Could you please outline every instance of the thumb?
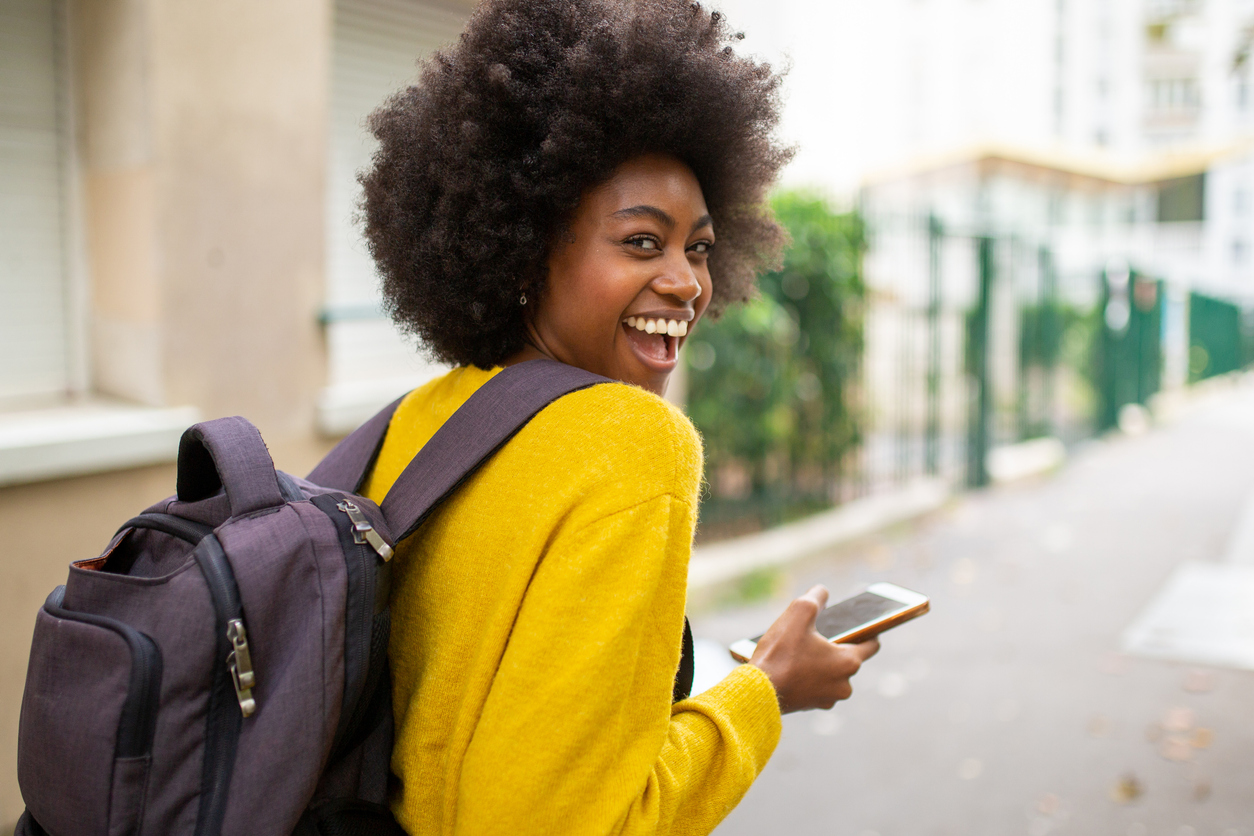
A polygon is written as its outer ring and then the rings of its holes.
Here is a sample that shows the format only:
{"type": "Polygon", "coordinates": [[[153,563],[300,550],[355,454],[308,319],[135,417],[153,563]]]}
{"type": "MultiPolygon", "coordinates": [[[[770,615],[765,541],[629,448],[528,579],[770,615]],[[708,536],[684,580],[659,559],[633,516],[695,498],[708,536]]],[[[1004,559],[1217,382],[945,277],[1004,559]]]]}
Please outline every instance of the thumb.
{"type": "Polygon", "coordinates": [[[829,595],[828,591],[823,585],[817,584],[810,589],[796,600],[801,601],[805,601],[812,602],[816,607],[814,615],[809,618],[812,627],[817,617],[817,614],[825,608],[829,595]]]}

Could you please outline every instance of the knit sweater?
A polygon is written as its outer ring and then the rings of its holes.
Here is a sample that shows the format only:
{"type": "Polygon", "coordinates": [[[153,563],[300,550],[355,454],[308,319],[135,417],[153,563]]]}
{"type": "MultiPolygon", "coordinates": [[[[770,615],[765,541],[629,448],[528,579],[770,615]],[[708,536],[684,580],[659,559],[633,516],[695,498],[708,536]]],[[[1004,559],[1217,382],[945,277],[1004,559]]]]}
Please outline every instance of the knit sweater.
{"type": "MultiPolygon", "coordinates": [[[[766,763],[780,735],[780,712],[771,682],[759,669],[745,664],[705,693],[671,706],[672,686],[681,651],[687,572],[702,464],[699,438],[687,417],[660,398],[630,385],[602,384],[565,396],[542,411],[471,478],[399,549],[394,568],[390,654],[397,736],[391,766],[400,783],[392,808],[406,832],[418,834],[707,834],[735,806],[766,763]]],[[[379,502],[405,466],[451,414],[496,372],[460,367],[408,395],[394,416],[365,494],[379,502]]]]}

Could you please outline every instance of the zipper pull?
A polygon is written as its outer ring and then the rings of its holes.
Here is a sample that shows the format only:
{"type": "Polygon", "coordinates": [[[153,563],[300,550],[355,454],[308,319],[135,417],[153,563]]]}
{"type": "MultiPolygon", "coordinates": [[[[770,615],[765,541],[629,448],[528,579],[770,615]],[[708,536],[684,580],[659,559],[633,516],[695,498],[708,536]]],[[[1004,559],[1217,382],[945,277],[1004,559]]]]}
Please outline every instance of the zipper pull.
{"type": "Polygon", "coordinates": [[[256,703],[251,690],[256,684],[256,676],[252,665],[245,627],[241,619],[233,619],[228,622],[227,637],[233,648],[227,659],[228,668],[230,672],[242,715],[247,718],[255,712],[256,703]]]}
{"type": "Polygon", "coordinates": [[[389,561],[395,552],[374,528],[367,518],[355,504],[347,499],[337,503],[337,508],[347,514],[353,525],[354,542],[358,544],[369,544],[384,562],[389,561]]]}

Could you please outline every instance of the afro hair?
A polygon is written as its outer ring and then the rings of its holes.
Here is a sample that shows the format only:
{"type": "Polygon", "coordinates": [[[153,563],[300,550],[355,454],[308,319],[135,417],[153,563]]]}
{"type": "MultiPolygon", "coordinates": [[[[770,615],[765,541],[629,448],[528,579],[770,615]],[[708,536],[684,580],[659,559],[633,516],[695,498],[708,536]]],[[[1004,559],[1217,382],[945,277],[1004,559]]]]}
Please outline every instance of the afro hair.
{"type": "Polygon", "coordinates": [[[720,239],[709,261],[714,284],[710,314],[751,296],[757,274],[776,265],[787,236],[769,212],[766,195],[792,151],[777,142],[780,76],[768,65],[737,54],[731,44],[744,36],[730,30],[721,15],[686,0],[482,0],[457,43],[434,54],[423,66],[418,84],[398,92],[370,117],[368,125],[380,143],[370,169],[361,175],[366,241],[382,277],[386,310],[402,330],[417,336],[438,361],[489,368],[523,348],[525,336],[520,294],[543,299],[549,253],[586,191],[609,178],[617,167],[640,154],[655,153],[677,157],[695,172],[720,239]]]}

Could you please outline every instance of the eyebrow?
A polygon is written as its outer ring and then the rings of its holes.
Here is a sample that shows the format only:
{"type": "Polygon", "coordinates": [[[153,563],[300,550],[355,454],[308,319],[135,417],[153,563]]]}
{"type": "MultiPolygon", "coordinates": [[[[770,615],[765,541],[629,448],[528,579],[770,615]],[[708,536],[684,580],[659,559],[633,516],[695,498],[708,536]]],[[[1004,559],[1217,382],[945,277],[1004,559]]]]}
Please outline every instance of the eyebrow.
{"type": "MultiPolygon", "coordinates": [[[[612,218],[651,218],[672,230],[676,224],[675,219],[665,211],[657,207],[649,205],[639,205],[618,210],[611,214],[612,218]]],[[[711,214],[705,214],[694,222],[689,234],[703,227],[712,225],[712,218],[711,214]]]]}

